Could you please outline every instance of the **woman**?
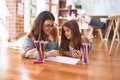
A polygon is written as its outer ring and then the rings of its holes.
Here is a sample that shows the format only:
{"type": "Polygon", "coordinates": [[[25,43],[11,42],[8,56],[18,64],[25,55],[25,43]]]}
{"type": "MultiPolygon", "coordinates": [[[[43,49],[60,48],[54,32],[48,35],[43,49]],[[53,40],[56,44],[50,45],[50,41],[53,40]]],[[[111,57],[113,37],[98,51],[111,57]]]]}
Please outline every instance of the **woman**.
{"type": "MultiPolygon", "coordinates": [[[[55,29],[54,22],[55,19],[52,13],[48,11],[44,11],[40,13],[34,21],[34,22],[30,29],[26,35],[25,39],[23,43],[21,54],[22,58],[36,58],[37,56],[37,52],[34,45],[34,41],[49,41],[49,43],[47,49],[48,50],[45,54],[45,57],[55,56],[59,55],[58,51],[53,49],[57,49],[58,46],[57,41],[57,40],[54,40],[55,38],[53,39],[51,34],[52,30],[53,30],[55,29]]],[[[57,35],[56,38],[56,39],[57,39],[57,35]]]]}

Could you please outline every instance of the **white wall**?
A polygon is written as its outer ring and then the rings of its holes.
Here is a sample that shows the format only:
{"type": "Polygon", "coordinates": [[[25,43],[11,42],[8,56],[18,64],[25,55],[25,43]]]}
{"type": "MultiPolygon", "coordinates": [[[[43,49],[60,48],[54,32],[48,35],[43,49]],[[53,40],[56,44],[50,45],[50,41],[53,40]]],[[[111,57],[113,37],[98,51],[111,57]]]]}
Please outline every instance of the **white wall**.
{"type": "MultiPolygon", "coordinates": [[[[82,8],[88,13],[86,14],[95,15],[114,15],[119,14],[120,16],[120,0],[67,0],[67,5],[71,4],[74,5],[74,3],[77,4],[82,4],[82,8]]],[[[38,14],[42,11],[46,10],[46,0],[37,0],[37,14],[38,14]]]]}
{"type": "Polygon", "coordinates": [[[45,10],[46,10],[46,0],[37,0],[37,15],[41,12],[45,10]]]}
{"type": "Polygon", "coordinates": [[[120,15],[120,0],[79,0],[79,4],[82,4],[82,7],[88,14],[93,15],[120,15]]]}
{"type": "Polygon", "coordinates": [[[25,2],[24,6],[25,4],[24,13],[24,32],[27,32],[30,27],[30,0],[25,0],[24,4],[25,2]]]}

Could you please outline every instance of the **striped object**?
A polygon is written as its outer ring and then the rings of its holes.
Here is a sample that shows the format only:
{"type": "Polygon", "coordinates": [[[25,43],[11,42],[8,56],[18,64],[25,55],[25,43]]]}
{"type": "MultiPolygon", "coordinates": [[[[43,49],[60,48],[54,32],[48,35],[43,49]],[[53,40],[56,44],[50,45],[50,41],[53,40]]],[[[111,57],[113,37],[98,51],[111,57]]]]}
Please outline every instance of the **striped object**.
{"type": "Polygon", "coordinates": [[[34,41],[34,44],[38,53],[37,58],[38,61],[42,61],[40,49],[40,42],[38,41],[34,41]]]}
{"type": "Polygon", "coordinates": [[[85,43],[83,43],[82,46],[82,63],[84,64],[88,64],[89,62],[88,57],[89,59],[89,44],[85,43]]]}
{"type": "Polygon", "coordinates": [[[34,61],[34,64],[39,64],[43,62],[44,62],[45,55],[44,54],[44,45],[46,44],[48,44],[42,41],[34,41],[34,44],[38,53],[37,57],[37,61],[34,61]]]}
{"type": "Polygon", "coordinates": [[[44,61],[44,43],[40,42],[40,50],[42,61],[44,61]]]}

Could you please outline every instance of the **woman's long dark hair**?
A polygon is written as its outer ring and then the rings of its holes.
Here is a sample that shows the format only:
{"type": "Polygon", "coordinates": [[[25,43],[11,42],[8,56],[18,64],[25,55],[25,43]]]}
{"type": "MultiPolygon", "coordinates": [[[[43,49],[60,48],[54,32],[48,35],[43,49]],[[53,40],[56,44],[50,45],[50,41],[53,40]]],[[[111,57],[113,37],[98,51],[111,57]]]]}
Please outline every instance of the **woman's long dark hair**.
{"type": "Polygon", "coordinates": [[[81,33],[80,33],[78,24],[75,20],[72,20],[65,22],[62,26],[61,40],[60,49],[60,51],[69,51],[69,44],[70,40],[65,37],[65,32],[63,28],[64,26],[69,28],[71,30],[72,36],[72,40],[71,38],[73,45],[74,43],[74,49],[79,50],[81,48],[82,44],[81,37],[81,33]]]}
{"type": "Polygon", "coordinates": [[[44,11],[40,13],[34,21],[32,27],[31,31],[33,36],[35,39],[36,40],[44,40],[43,36],[44,37],[43,27],[45,20],[53,20],[54,22],[55,19],[52,13],[48,11],[44,11]]]}

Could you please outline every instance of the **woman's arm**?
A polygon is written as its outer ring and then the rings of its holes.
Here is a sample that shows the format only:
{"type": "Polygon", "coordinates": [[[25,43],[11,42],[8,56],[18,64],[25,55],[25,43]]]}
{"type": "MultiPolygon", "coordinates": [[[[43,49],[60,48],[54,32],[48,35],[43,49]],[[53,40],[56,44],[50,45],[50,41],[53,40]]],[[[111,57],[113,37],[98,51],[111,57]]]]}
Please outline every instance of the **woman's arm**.
{"type": "Polygon", "coordinates": [[[26,35],[26,39],[25,37],[23,44],[23,49],[25,46],[25,50],[21,53],[22,58],[27,58],[26,55],[26,53],[30,50],[34,48],[34,44],[32,40],[32,33],[30,28],[26,35]]]}
{"type": "Polygon", "coordinates": [[[59,52],[56,50],[51,50],[45,53],[45,57],[55,57],[59,55],[59,52]]]}
{"type": "Polygon", "coordinates": [[[30,50],[34,48],[35,47],[30,46],[28,47],[27,48],[24,52],[21,53],[21,57],[23,58],[27,58],[26,55],[26,53],[30,50]]]}
{"type": "Polygon", "coordinates": [[[58,35],[57,28],[55,27],[53,27],[51,33],[52,39],[53,37],[53,42],[58,42],[58,35]]]}

